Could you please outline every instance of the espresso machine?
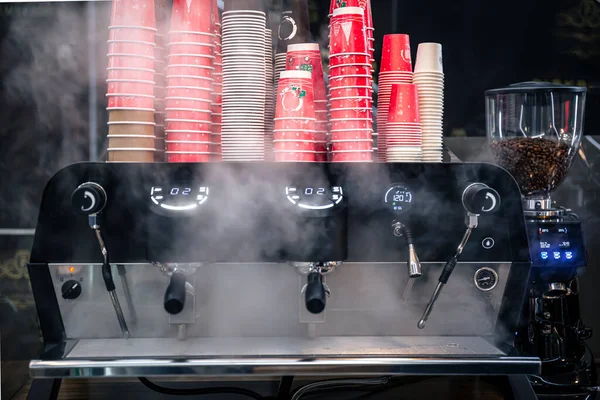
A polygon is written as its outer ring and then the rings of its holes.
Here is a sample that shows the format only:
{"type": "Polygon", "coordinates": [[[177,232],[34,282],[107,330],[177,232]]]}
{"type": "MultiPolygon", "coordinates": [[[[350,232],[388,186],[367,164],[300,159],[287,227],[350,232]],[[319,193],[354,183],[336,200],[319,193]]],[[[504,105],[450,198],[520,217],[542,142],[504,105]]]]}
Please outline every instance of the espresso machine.
{"type": "Polygon", "coordinates": [[[567,208],[551,201],[551,193],[563,180],[579,148],[583,129],[586,88],[535,82],[527,82],[486,91],[487,132],[492,152],[498,165],[510,172],[517,182],[523,196],[523,205],[533,266],[527,291],[527,301],[523,311],[524,323],[517,332],[517,345],[522,351],[541,357],[542,363],[542,374],[530,377],[536,391],[541,396],[549,397],[573,394],[588,398],[597,392],[597,376],[592,355],[584,341],[593,335],[591,329],[585,326],[580,316],[578,293],[578,279],[584,272],[587,265],[586,252],[582,232],[582,223],[577,216],[567,208]]]}
{"type": "Polygon", "coordinates": [[[72,165],[56,173],[44,190],[29,268],[29,273],[45,344],[43,354],[29,364],[34,386],[52,382],[55,389],[63,378],[139,377],[143,380],[165,377],[221,377],[233,381],[255,377],[370,377],[380,383],[398,375],[506,375],[515,392],[529,386],[526,376],[540,374],[540,359],[517,349],[514,334],[519,327],[531,263],[520,190],[508,172],[492,164],[380,163],[243,163],[85,163],[72,165]]]}

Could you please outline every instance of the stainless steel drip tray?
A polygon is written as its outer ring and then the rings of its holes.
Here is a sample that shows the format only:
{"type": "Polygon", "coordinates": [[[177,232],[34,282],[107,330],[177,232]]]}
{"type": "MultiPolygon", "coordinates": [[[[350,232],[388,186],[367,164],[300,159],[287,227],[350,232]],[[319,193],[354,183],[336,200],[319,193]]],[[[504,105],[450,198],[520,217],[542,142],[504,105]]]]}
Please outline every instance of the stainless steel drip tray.
{"type": "Polygon", "coordinates": [[[383,337],[329,337],[307,338],[284,337],[238,338],[195,338],[186,340],[138,338],[128,339],[80,339],[64,358],[49,360],[33,360],[30,364],[31,375],[35,378],[76,377],[189,376],[193,375],[214,376],[240,376],[259,375],[268,376],[291,375],[348,375],[483,374],[506,375],[519,374],[536,374],[540,372],[540,359],[531,357],[510,357],[480,337],[418,336],[387,336],[383,337]]]}

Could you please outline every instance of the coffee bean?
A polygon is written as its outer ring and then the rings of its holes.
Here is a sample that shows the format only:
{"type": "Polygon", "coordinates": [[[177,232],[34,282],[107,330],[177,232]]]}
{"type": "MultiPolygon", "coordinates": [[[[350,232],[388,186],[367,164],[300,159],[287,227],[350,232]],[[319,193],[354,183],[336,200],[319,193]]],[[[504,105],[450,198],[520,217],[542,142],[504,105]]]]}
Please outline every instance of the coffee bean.
{"type": "Polygon", "coordinates": [[[510,172],[520,186],[523,195],[529,195],[539,192],[549,192],[563,180],[571,161],[570,148],[567,144],[543,138],[514,138],[505,140],[500,140],[492,143],[491,148],[497,164],[510,172]]]}

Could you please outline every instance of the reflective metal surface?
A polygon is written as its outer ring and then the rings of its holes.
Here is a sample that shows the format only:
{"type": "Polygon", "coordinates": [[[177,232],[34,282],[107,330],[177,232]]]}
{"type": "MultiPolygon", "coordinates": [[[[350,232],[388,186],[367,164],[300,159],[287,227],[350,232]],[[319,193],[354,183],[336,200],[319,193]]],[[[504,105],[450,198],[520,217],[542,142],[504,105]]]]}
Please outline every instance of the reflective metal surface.
{"type": "Polygon", "coordinates": [[[539,373],[539,359],[523,357],[509,357],[480,337],[429,337],[394,336],[390,337],[351,337],[303,338],[278,337],[268,338],[199,338],[182,342],[175,339],[103,339],[79,340],[64,358],[56,360],[33,360],[30,365],[33,378],[68,377],[90,377],[109,376],[113,377],[167,375],[208,375],[231,376],[260,375],[266,376],[291,375],[336,375],[471,374],[530,374],[539,373]]]}

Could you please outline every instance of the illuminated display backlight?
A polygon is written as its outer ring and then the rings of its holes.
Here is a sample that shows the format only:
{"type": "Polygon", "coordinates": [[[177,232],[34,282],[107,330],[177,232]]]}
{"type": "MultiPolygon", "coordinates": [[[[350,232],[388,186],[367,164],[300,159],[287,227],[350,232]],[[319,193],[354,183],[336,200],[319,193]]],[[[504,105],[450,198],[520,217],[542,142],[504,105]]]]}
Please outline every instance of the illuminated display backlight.
{"type": "Polygon", "coordinates": [[[409,189],[404,186],[400,185],[394,185],[386,191],[384,198],[384,202],[394,211],[398,212],[403,211],[411,205],[413,201],[413,197],[412,193],[409,189]]]}
{"type": "Polygon", "coordinates": [[[166,210],[176,212],[191,211],[203,204],[208,200],[209,192],[209,188],[205,186],[180,185],[163,187],[159,186],[152,186],[150,193],[152,202],[159,207],[166,210]]]}
{"type": "Polygon", "coordinates": [[[338,186],[329,187],[325,186],[290,186],[286,188],[286,197],[291,203],[303,209],[316,210],[322,210],[331,208],[340,203],[343,199],[343,192],[342,187],[338,186]]]}

